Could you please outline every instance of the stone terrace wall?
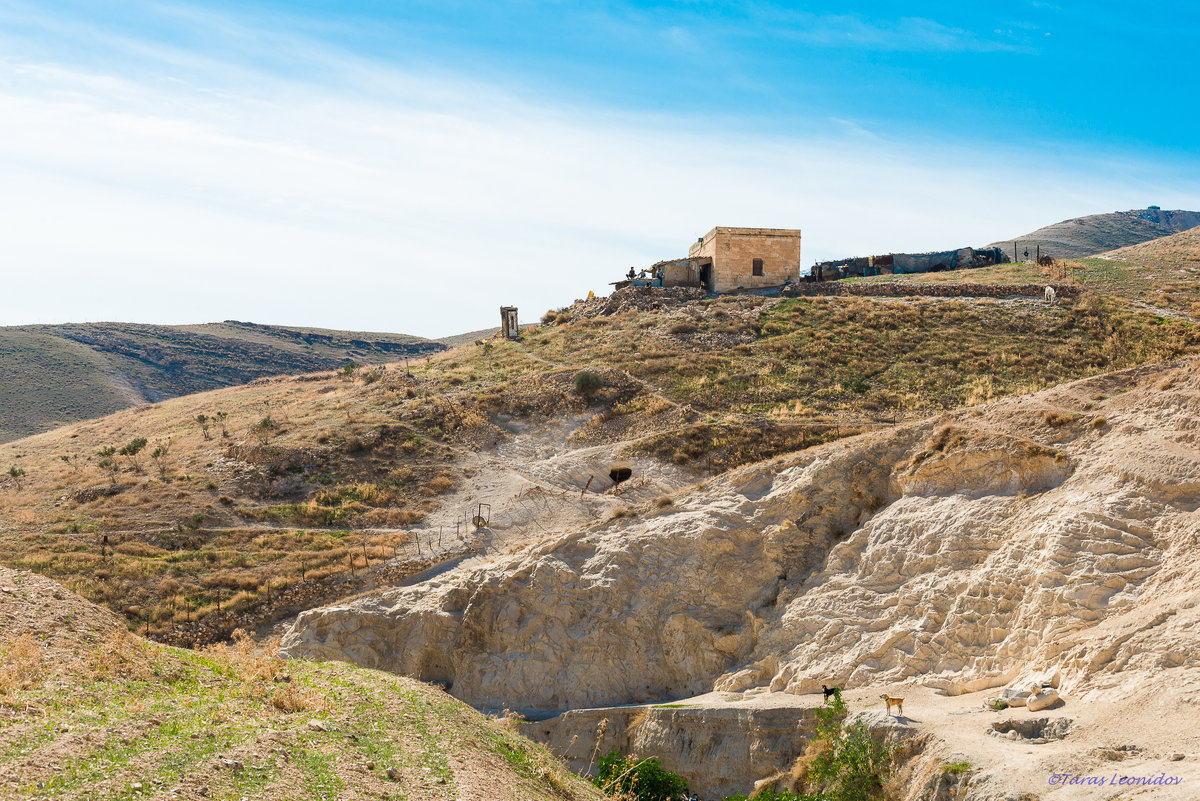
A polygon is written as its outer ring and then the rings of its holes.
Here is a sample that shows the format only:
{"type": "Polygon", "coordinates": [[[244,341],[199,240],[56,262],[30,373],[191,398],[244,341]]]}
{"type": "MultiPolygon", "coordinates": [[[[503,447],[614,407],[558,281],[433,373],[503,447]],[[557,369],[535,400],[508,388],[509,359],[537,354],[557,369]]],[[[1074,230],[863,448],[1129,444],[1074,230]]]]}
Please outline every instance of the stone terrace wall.
{"type": "MultiPolygon", "coordinates": [[[[998,285],[972,284],[934,284],[899,282],[848,283],[841,281],[798,285],[789,288],[781,294],[789,297],[802,296],[836,296],[841,295],[891,297],[994,297],[998,298],[1015,296],[1034,297],[1044,297],[1046,284],[998,285]]],[[[1048,284],[1054,288],[1057,297],[1061,299],[1075,299],[1081,294],[1078,286],[1066,284],[1048,284]]]]}

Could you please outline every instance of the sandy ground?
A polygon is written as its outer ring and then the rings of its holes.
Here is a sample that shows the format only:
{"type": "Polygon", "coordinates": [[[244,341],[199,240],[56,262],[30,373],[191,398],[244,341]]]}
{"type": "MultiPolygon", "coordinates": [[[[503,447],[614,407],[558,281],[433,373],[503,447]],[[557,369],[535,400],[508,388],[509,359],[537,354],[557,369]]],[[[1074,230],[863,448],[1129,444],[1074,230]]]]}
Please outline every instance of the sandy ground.
{"type": "MultiPolygon", "coordinates": [[[[904,698],[904,715],[895,720],[941,741],[934,747],[946,762],[968,761],[972,766],[971,787],[986,783],[988,793],[1011,794],[1032,793],[1040,798],[1067,801],[1078,799],[1175,799],[1191,801],[1200,798],[1200,709],[1200,670],[1181,669],[1157,678],[1129,675],[1124,695],[1083,699],[1065,696],[1059,707],[1035,712],[1018,707],[997,711],[985,708],[985,701],[998,693],[990,690],[950,697],[913,683],[846,690],[843,696],[851,711],[884,711],[883,693],[904,698]],[[1073,726],[1065,738],[1039,744],[993,736],[985,733],[994,723],[1039,719],[1069,718],[1073,726]],[[1161,776],[1178,782],[1170,786],[1118,784],[1123,777],[1140,777],[1151,780],[1161,776]]],[[[759,693],[743,694],[716,692],[671,702],[691,707],[724,709],[735,706],[764,708],[820,706],[822,694],[759,693]]]]}

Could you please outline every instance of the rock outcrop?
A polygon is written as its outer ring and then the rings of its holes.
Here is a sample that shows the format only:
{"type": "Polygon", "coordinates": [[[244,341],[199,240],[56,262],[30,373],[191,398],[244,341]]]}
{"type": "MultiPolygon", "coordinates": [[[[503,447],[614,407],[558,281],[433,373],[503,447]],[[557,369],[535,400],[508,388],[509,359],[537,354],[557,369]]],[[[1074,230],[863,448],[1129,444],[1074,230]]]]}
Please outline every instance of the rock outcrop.
{"type": "Polygon", "coordinates": [[[1200,562],[1194,557],[1200,540],[1200,367],[1189,363],[1131,370],[824,446],[734,471],[680,496],[669,509],[642,508],[637,516],[602,522],[477,568],[455,570],[433,581],[302,614],[283,644],[289,654],[353,661],[448,684],[454,694],[477,706],[554,713],[574,708],[663,700],[710,690],[813,691],[823,682],[855,686],[919,677],[951,694],[1007,685],[1024,688],[1047,677],[1069,696],[1103,685],[1115,672],[1175,666],[1200,660],[1200,562]]]}

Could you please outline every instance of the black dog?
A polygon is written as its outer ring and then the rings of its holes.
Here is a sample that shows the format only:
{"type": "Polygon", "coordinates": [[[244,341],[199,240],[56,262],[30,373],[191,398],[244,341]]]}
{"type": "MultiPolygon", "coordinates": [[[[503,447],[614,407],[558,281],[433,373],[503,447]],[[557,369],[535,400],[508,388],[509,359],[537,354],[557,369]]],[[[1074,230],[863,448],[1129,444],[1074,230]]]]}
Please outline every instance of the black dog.
{"type": "Polygon", "coordinates": [[[837,687],[829,688],[822,684],[822,688],[824,693],[824,698],[827,700],[836,693],[840,693],[841,689],[837,687]]]}

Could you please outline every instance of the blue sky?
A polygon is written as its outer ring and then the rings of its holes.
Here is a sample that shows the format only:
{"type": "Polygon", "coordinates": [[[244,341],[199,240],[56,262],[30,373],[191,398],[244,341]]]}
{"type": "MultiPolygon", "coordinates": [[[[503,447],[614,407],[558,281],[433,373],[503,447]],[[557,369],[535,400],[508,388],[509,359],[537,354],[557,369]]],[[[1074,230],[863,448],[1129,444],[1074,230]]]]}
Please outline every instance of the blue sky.
{"type": "Polygon", "coordinates": [[[111,319],[174,323],[234,319],[440,335],[493,324],[500,304],[516,303],[528,319],[614,281],[625,269],[674,255],[715,224],[802,227],[805,263],[843,255],[979,245],[1073,216],[1133,207],[1200,208],[1200,168],[1191,58],[1200,18],[1193,4],[1057,3],[796,4],[527,2],[10,2],[0,5],[0,221],[0,262],[11,290],[0,295],[0,324],[111,319]]]}

